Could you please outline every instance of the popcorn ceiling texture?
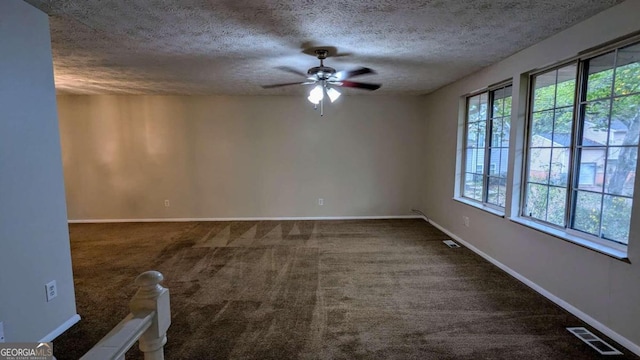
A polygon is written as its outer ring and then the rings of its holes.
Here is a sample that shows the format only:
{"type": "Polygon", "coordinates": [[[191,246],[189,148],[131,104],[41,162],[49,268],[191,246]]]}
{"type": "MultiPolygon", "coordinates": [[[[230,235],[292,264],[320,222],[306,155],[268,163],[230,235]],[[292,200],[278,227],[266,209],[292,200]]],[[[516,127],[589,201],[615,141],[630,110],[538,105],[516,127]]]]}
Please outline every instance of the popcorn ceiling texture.
{"type": "Polygon", "coordinates": [[[372,93],[415,94],[427,93],[498,61],[622,1],[618,0],[438,0],[424,1],[402,0],[349,0],[331,1],[291,0],[110,0],[27,0],[50,15],[56,87],[60,93],[95,94],[194,94],[265,95],[302,93],[305,87],[297,86],[265,90],[259,85],[304,80],[294,75],[274,68],[288,66],[304,71],[318,64],[318,60],[302,51],[315,46],[334,46],[341,56],[329,58],[325,64],[339,70],[359,66],[372,67],[378,74],[359,77],[358,81],[382,83],[382,89],[372,93]]]}

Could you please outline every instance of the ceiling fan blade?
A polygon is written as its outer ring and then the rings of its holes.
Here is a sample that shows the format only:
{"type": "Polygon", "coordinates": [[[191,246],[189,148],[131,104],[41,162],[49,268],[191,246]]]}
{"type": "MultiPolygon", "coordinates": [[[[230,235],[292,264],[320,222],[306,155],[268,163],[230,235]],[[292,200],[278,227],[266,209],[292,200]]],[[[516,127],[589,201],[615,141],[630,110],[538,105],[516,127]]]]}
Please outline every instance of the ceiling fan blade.
{"type": "Polygon", "coordinates": [[[375,71],[369,68],[363,67],[361,67],[356,69],[350,70],[343,70],[336,73],[335,76],[338,80],[345,80],[354,77],[367,74],[375,74],[375,71]]]}
{"type": "Polygon", "coordinates": [[[261,87],[264,89],[268,89],[281,87],[295,85],[305,85],[312,84],[315,82],[310,82],[306,81],[308,82],[300,82],[284,83],[268,85],[262,85],[261,87]]]}
{"type": "Polygon", "coordinates": [[[305,77],[309,77],[308,76],[307,74],[293,68],[285,66],[280,66],[276,68],[283,71],[284,71],[301,76],[305,77]]]}
{"type": "Polygon", "coordinates": [[[339,81],[341,82],[336,82],[335,85],[342,86],[342,87],[357,88],[367,90],[371,90],[371,91],[379,89],[381,86],[380,84],[364,83],[360,82],[344,81],[339,81]]]}

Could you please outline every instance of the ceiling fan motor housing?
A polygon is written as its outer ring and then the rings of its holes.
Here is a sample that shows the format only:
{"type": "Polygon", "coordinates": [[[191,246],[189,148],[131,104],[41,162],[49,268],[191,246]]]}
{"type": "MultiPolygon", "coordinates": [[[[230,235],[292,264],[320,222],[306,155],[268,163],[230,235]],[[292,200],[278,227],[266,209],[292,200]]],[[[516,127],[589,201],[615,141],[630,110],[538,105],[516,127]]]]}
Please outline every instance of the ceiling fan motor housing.
{"type": "Polygon", "coordinates": [[[314,67],[309,69],[307,73],[308,73],[308,75],[316,77],[320,80],[326,80],[336,73],[336,71],[334,68],[325,66],[317,66],[319,67],[314,67]]]}
{"type": "Polygon", "coordinates": [[[323,65],[323,60],[327,58],[328,54],[328,50],[324,49],[316,49],[315,52],[317,57],[320,61],[320,66],[311,68],[307,72],[309,76],[315,77],[319,80],[328,80],[332,75],[336,73],[336,69],[329,67],[323,65]]]}

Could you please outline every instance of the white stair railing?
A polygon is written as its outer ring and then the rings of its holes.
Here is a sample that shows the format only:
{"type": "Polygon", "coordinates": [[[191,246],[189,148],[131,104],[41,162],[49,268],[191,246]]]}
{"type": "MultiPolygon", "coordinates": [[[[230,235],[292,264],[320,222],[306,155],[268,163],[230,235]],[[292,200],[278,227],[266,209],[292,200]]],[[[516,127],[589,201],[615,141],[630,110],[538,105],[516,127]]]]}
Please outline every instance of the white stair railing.
{"type": "Polygon", "coordinates": [[[160,285],[164,276],[158,271],[148,271],[141,274],[135,279],[135,283],[139,288],[130,303],[130,314],[124,319],[104,337],[88,352],[80,360],[125,360],[125,354],[133,345],[138,340],[139,348],[144,354],[144,360],[164,360],[164,353],[163,348],[167,341],[166,333],[171,323],[169,290],[160,285]]]}

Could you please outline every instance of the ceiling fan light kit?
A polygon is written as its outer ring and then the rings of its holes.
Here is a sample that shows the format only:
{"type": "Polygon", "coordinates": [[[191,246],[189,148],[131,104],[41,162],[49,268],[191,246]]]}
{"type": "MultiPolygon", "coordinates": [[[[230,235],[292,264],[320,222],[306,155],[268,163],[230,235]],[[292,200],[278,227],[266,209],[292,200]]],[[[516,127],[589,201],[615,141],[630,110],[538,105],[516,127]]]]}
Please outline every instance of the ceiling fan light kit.
{"type": "Polygon", "coordinates": [[[324,61],[328,55],[328,51],[324,49],[318,49],[314,52],[320,61],[320,66],[310,68],[307,72],[306,75],[298,70],[287,67],[279,67],[279,69],[285,71],[306,77],[306,81],[289,83],[284,83],[261,86],[265,89],[269,89],[286,86],[297,85],[315,85],[307,98],[313,104],[315,110],[320,104],[320,115],[323,116],[323,109],[325,94],[332,103],[338,99],[341,94],[335,87],[347,87],[371,91],[377,90],[382,85],[378,84],[346,81],[353,77],[369,74],[376,74],[371,68],[361,67],[351,70],[336,71],[335,69],[324,65],[324,61]]]}

